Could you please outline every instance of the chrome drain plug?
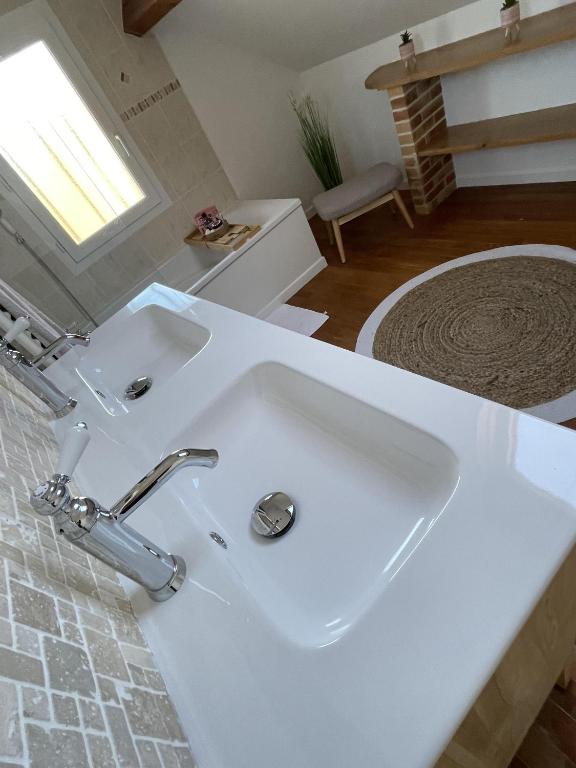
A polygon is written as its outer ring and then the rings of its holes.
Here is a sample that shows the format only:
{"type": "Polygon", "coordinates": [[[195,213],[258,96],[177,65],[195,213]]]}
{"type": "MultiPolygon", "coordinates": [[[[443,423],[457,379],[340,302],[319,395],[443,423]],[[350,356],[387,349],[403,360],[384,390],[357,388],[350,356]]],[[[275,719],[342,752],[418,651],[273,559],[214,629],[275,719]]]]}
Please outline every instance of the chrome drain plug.
{"type": "Polygon", "coordinates": [[[288,532],[295,520],[296,510],[294,505],[289,496],[282,492],[276,492],[265,495],[254,508],[251,519],[251,525],[253,530],[259,535],[269,538],[273,538],[281,536],[288,532]]]}
{"type": "Polygon", "coordinates": [[[124,397],[126,400],[133,401],[138,399],[145,395],[151,388],[153,384],[153,378],[145,376],[147,377],[140,377],[136,379],[127,386],[124,392],[124,397]]]}

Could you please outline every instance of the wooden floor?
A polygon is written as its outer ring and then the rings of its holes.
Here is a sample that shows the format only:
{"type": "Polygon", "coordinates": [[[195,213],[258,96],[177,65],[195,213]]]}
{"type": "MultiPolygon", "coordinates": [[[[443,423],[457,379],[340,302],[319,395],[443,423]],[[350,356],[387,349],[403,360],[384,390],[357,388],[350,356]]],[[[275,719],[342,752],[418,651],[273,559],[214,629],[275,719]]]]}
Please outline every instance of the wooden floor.
{"type": "Polygon", "coordinates": [[[329,266],[309,283],[289,301],[293,304],[329,314],[330,318],[314,337],[353,351],[360,328],[373,310],[383,299],[406,281],[439,264],[468,254],[502,246],[526,243],[556,244],[576,248],[576,183],[460,189],[429,216],[414,215],[415,230],[411,231],[390,203],[343,226],[342,230],[348,263],[341,265],[335,246],[329,246],[327,232],[323,222],[316,218],[310,223],[329,266]]]}
{"type": "MultiPolygon", "coordinates": [[[[330,314],[330,318],[314,336],[319,339],[353,351],[360,330],[366,319],[383,299],[406,281],[441,263],[465,255],[506,245],[546,243],[576,248],[576,183],[460,189],[435,212],[427,217],[414,215],[416,230],[410,231],[392,204],[376,210],[344,226],[342,230],[348,263],[341,265],[335,246],[330,246],[324,224],[316,218],[311,223],[316,238],[329,266],[290,300],[291,304],[330,314]]],[[[528,734],[510,768],[576,768],[576,667],[571,685],[567,692],[554,689],[528,734]]],[[[566,425],[576,427],[576,419],[566,425]]]]}

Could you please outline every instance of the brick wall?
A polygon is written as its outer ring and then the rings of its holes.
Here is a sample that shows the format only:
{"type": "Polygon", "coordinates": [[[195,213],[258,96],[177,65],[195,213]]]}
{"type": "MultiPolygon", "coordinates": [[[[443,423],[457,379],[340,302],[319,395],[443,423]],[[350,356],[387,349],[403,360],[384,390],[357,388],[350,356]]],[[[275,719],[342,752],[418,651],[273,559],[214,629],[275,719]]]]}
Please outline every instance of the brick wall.
{"type": "Polygon", "coordinates": [[[418,150],[427,144],[433,131],[440,127],[446,126],[446,118],[440,78],[436,77],[427,80],[389,90],[394,119],[409,182],[415,208],[418,213],[428,214],[456,189],[455,172],[451,155],[436,157],[419,157],[418,150]]]}
{"type": "Polygon", "coordinates": [[[36,518],[28,504],[29,490],[52,474],[57,451],[43,407],[0,368],[0,767],[64,768],[194,768],[194,762],[167,691],[114,571],[73,547],[56,534],[49,521],[36,518]]]}

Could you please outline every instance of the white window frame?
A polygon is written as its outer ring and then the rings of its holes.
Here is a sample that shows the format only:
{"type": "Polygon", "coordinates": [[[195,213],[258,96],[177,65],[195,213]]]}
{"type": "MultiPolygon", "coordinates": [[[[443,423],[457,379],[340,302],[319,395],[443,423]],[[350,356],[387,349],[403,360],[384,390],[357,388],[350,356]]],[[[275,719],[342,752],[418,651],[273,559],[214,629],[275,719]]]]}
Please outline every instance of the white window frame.
{"type": "MultiPolygon", "coordinates": [[[[52,248],[74,274],[79,274],[101,257],[112,250],[171,205],[170,199],[135,143],[126,131],[122,121],[113,108],[105,94],[90,72],[59,21],[44,0],[35,0],[3,16],[0,25],[0,60],[8,57],[38,41],[44,41],[117,152],[145,194],[145,198],[121,216],[80,244],[76,244],[0,154],[0,190],[37,234],[52,248]]],[[[9,109],[10,105],[5,103],[4,108],[9,109]]]]}

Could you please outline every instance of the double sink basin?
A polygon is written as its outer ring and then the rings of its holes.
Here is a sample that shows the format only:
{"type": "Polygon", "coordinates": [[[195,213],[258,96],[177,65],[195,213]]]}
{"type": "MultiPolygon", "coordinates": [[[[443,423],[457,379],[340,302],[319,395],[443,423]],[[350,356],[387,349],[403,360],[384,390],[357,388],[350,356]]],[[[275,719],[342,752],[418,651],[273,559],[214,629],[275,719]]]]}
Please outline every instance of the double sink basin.
{"type": "Polygon", "coordinates": [[[184,469],[135,514],[130,525],[188,563],[188,582],[166,605],[152,605],[132,583],[125,583],[202,768],[397,766],[423,768],[434,763],[576,536],[574,509],[560,487],[569,463],[536,487],[524,474],[518,458],[552,435],[554,427],[495,404],[165,288],[155,284],[95,332],[90,349],[69,351],[51,370],[50,376],[80,402],[76,412],[55,427],[60,437],[79,417],[87,422],[93,437],[74,478],[84,493],[110,503],[169,452],[179,448],[216,448],[221,458],[215,470],[184,469]],[[277,491],[285,492],[296,505],[296,522],[283,537],[260,538],[250,527],[251,512],[262,495],[277,491]],[[152,378],[152,388],[136,402],[124,399],[125,387],[139,377],[152,378]],[[526,565],[540,544],[547,552],[529,569],[526,565]],[[556,523],[552,528],[542,518],[542,503],[556,523]],[[513,535],[517,525],[524,526],[517,541],[513,535]]]}

